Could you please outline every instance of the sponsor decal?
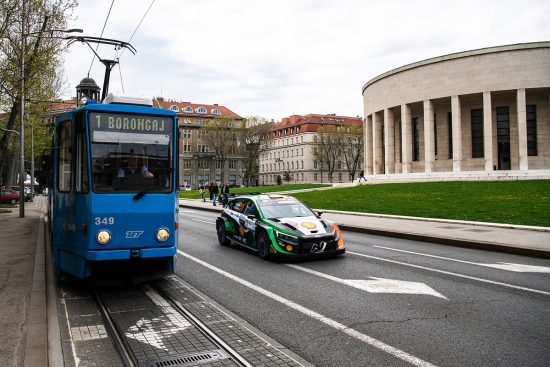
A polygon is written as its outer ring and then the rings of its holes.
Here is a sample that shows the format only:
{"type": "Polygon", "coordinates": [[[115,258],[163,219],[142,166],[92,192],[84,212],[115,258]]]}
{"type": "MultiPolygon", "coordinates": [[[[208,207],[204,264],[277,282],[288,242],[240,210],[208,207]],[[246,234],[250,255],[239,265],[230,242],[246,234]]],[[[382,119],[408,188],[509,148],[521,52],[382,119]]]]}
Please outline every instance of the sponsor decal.
{"type": "Polygon", "coordinates": [[[326,241],[322,241],[318,243],[314,243],[311,248],[310,252],[319,253],[324,252],[327,245],[327,243],[326,241]]]}
{"type": "Polygon", "coordinates": [[[311,230],[316,229],[317,227],[315,223],[309,222],[303,222],[301,225],[305,228],[311,230]]]}

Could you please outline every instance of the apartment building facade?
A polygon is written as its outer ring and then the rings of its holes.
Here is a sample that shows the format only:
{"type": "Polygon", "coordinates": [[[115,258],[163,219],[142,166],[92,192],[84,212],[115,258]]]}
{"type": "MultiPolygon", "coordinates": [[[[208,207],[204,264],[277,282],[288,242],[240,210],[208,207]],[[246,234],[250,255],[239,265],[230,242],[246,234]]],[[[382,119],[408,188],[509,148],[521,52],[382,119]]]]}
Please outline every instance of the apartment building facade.
{"type": "MultiPolygon", "coordinates": [[[[309,115],[293,115],[285,118],[273,125],[272,130],[267,140],[266,147],[260,156],[259,163],[259,185],[274,185],[283,180],[285,171],[290,172],[291,183],[330,183],[330,176],[319,160],[319,144],[317,132],[322,127],[335,126],[333,127],[362,126],[363,120],[359,117],[336,116],[338,115],[307,114],[309,115]]],[[[351,178],[343,160],[338,160],[332,176],[332,182],[349,182],[351,178]]],[[[361,161],[359,167],[363,166],[361,161]]]]}
{"type": "Polygon", "coordinates": [[[242,185],[244,174],[244,158],[239,152],[237,139],[231,144],[231,148],[225,162],[221,161],[207,141],[205,127],[211,120],[223,118],[224,123],[228,123],[228,128],[239,128],[245,119],[224,106],[216,104],[199,104],[187,102],[178,102],[156,97],[153,101],[154,107],[164,108],[176,112],[180,135],[179,146],[179,186],[196,188],[205,183],[216,182],[220,184],[224,181],[231,185],[242,185]]]}

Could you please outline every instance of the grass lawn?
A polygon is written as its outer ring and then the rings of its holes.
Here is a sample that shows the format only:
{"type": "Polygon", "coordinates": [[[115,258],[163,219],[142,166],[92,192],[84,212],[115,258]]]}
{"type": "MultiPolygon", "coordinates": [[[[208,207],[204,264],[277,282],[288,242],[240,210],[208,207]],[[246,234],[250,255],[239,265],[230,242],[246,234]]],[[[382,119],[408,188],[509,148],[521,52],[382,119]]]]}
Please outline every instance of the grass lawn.
{"type": "MultiPolygon", "coordinates": [[[[286,184],[288,185],[269,186],[247,187],[236,187],[230,189],[230,193],[257,192],[274,192],[306,189],[313,188],[326,187],[331,185],[315,184],[286,184]]],[[[193,190],[189,191],[182,191],[178,194],[180,198],[193,199],[199,199],[200,197],[199,190],[193,190]]]]}
{"type": "Polygon", "coordinates": [[[349,188],[292,194],[313,208],[425,217],[503,223],[550,227],[550,180],[530,180],[532,181],[448,182],[425,183],[383,184],[362,185],[349,188]]]}

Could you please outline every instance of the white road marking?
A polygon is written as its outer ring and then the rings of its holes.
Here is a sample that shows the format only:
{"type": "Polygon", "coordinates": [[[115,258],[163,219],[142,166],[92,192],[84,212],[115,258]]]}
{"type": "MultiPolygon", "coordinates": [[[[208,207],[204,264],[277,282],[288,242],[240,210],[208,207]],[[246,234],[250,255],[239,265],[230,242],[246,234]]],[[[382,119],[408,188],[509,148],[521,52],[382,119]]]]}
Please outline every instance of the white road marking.
{"type": "Polygon", "coordinates": [[[425,270],[439,273],[458,277],[490,284],[497,285],[518,290],[550,296],[550,292],[543,291],[509,284],[485,279],[478,278],[456,273],[435,269],[422,266],[399,261],[382,258],[363,254],[350,251],[346,251],[346,254],[350,254],[373,259],[392,263],[425,270]]]}
{"type": "Polygon", "coordinates": [[[374,247],[388,250],[406,253],[434,258],[468,264],[487,267],[510,271],[514,272],[535,273],[550,273],[550,267],[536,266],[520,264],[508,263],[504,263],[500,262],[496,264],[484,263],[480,263],[456,259],[440,256],[416,252],[404,250],[381,246],[374,246],[374,247]]]}
{"type": "Polygon", "coordinates": [[[178,251],[181,255],[208,268],[261,294],[285,305],[319,321],[344,333],[368,344],[404,361],[416,366],[429,367],[435,365],[418,358],[369,336],[362,333],[354,329],[348,327],[336,321],[289,300],[273,293],[236,276],[214,266],[179,250],[178,251]]]}
{"type": "Polygon", "coordinates": [[[180,213],[197,213],[197,211],[195,210],[184,210],[180,209],[179,212],[180,213]]]}
{"type": "Polygon", "coordinates": [[[136,321],[136,323],[125,331],[125,335],[142,343],[151,345],[159,349],[167,351],[168,349],[164,342],[173,335],[187,329],[192,328],[192,324],[187,320],[181,317],[177,311],[155,291],[147,285],[144,292],[152,302],[165,312],[162,316],[150,318],[142,318],[136,321]]]}
{"type": "Polygon", "coordinates": [[[285,264],[285,265],[294,269],[306,272],[329,280],[372,293],[414,294],[426,294],[445,299],[448,299],[424,283],[405,281],[373,277],[368,277],[373,279],[370,280],[343,279],[306,268],[291,264],[285,264]]]}

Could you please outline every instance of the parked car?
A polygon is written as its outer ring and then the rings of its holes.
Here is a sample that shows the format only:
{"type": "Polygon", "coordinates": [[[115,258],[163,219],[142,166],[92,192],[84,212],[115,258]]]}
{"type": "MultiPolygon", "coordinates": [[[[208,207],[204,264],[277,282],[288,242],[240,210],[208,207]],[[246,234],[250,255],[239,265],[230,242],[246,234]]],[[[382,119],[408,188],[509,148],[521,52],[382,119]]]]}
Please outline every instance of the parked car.
{"type": "Polygon", "coordinates": [[[10,189],[2,189],[1,192],[1,202],[4,203],[15,204],[20,201],[19,200],[19,193],[14,190],[10,189]]]}
{"type": "Polygon", "coordinates": [[[294,258],[327,256],[332,257],[345,253],[345,244],[339,227],[334,223],[320,217],[320,213],[315,213],[303,203],[292,197],[270,194],[251,193],[253,194],[239,194],[229,198],[227,205],[221,215],[216,222],[216,228],[218,240],[221,245],[237,244],[257,252],[260,257],[266,259],[277,256],[289,259],[294,258]]]}

